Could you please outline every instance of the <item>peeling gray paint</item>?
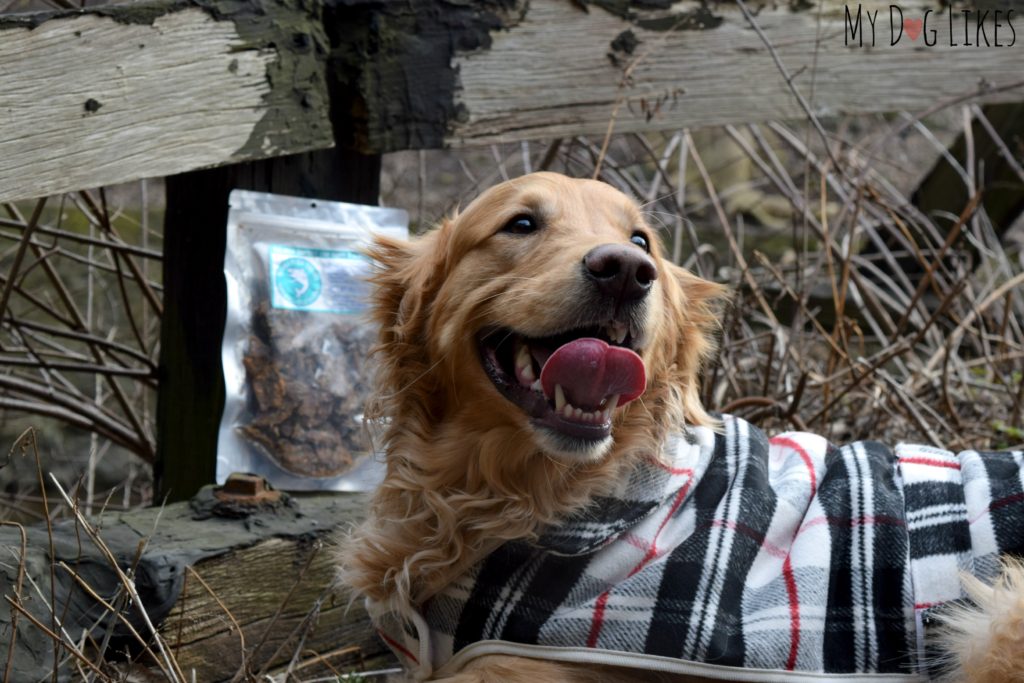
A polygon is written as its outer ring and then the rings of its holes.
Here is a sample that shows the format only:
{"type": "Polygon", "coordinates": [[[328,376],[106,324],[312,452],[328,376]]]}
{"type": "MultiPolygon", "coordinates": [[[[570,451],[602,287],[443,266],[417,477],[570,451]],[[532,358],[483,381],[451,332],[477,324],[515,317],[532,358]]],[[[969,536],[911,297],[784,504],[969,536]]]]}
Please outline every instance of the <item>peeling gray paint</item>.
{"type": "Polygon", "coordinates": [[[330,65],[332,102],[335,109],[337,142],[371,152],[441,147],[452,124],[467,117],[455,103],[459,75],[452,65],[455,55],[490,48],[492,33],[513,28],[527,12],[526,0],[479,0],[471,3],[460,0],[412,0],[400,3],[377,0],[334,0],[325,7],[325,19],[332,45],[330,65]]]}
{"type": "MultiPolygon", "coordinates": [[[[194,8],[200,9],[217,21],[233,22],[241,43],[234,49],[272,51],[276,57],[267,68],[266,78],[270,89],[264,100],[268,109],[247,140],[226,162],[246,160],[333,146],[333,137],[329,122],[329,107],[325,72],[328,47],[321,15],[322,4],[317,0],[161,0],[124,5],[112,4],[81,10],[64,10],[0,16],[0,32],[11,29],[34,29],[48,21],[71,19],[88,14],[106,17],[118,23],[133,25],[150,25],[167,14],[194,8]]],[[[84,113],[95,114],[98,107],[86,103],[84,113]]],[[[229,71],[238,63],[233,60],[226,66],[229,71]]]]}
{"type": "Polygon", "coordinates": [[[589,11],[588,6],[592,5],[623,19],[640,28],[652,31],[673,31],[700,30],[714,28],[721,24],[723,19],[713,13],[711,7],[719,3],[703,1],[696,9],[679,12],[672,12],[673,0],[575,0],[585,11],[589,11]]]}

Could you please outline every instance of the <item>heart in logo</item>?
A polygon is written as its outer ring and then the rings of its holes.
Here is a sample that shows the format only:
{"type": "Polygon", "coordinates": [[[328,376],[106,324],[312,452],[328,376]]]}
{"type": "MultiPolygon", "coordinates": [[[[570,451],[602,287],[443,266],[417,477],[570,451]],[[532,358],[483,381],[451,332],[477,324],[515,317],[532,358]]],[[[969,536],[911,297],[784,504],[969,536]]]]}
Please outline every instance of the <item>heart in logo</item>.
{"type": "Polygon", "coordinates": [[[908,19],[903,20],[903,26],[906,33],[912,41],[916,41],[922,31],[923,25],[923,19],[908,19]]]}

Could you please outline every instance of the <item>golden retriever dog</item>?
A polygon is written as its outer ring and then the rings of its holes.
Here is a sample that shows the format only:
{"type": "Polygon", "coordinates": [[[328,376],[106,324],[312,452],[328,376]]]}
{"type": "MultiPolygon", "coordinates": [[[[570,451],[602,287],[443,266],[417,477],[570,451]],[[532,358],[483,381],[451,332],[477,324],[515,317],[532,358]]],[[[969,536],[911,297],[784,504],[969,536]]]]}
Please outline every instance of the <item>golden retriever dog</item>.
{"type": "MultiPolygon", "coordinates": [[[[757,533],[758,519],[784,517],[790,490],[802,515],[843,487],[829,472],[859,468],[860,461],[806,435],[769,442],[742,420],[708,415],[698,397],[698,375],[711,353],[725,290],[667,261],[638,204],[606,183],[538,172],[493,187],[436,229],[410,243],[378,238],[375,246],[374,311],[380,332],[377,416],[386,417],[384,482],[374,496],[368,518],[341,544],[342,580],[366,601],[381,634],[415,677],[456,681],[787,680],[783,672],[820,666],[806,658],[825,623],[803,602],[817,566],[802,566],[769,524],[757,533]],[[623,653],[618,634],[637,631],[631,605],[674,605],[665,595],[691,583],[702,597],[685,600],[719,616],[720,629],[700,633],[701,614],[677,628],[644,621],[643,631],[655,654],[638,659],[623,653]],[[665,554],[669,539],[697,536],[734,547],[702,570],[681,558],[682,576],[654,581],[657,598],[611,594],[611,578],[635,581],[676,561],[665,554]],[[762,647],[744,636],[723,605],[754,603],[771,593],[781,595],[783,608],[762,647]],[[809,476],[810,486],[778,484],[778,501],[768,510],[755,490],[725,515],[705,511],[727,508],[735,487],[785,471],[791,461],[809,476]],[[573,606],[562,621],[579,637],[545,634],[546,620],[536,614],[557,587],[561,598],[588,589],[585,617],[573,606]],[[675,635],[703,661],[679,667],[658,653],[675,635]],[[519,649],[500,641],[533,625],[538,627],[519,649]],[[625,546],[626,564],[596,555],[611,546],[625,546]],[[494,640],[468,632],[474,615],[494,640]],[[489,593],[480,588],[490,576],[507,572],[489,593]],[[478,594],[508,607],[477,606],[478,594]],[[779,580],[762,578],[770,565],[779,570],[779,580]],[[618,522],[621,516],[637,527],[634,533],[618,522]]],[[[946,630],[948,648],[973,681],[1024,680],[1024,582],[1020,569],[993,587],[971,587],[992,612],[984,616],[963,605],[946,630]]],[[[862,548],[868,531],[886,544],[890,527],[836,523],[827,509],[809,523],[797,514],[791,545],[862,548]]],[[[875,674],[870,661],[888,667],[884,639],[862,644],[855,629],[831,655],[839,675],[875,674]]],[[[914,604],[893,616],[869,596],[853,595],[850,620],[874,610],[869,629],[914,629],[914,604]]],[[[940,457],[903,454],[906,467],[931,465],[941,475],[953,470],[940,457]]],[[[922,672],[888,669],[871,680],[922,680],[922,672]]],[[[909,668],[912,635],[892,650],[909,668]]],[[[859,499],[838,495],[846,506],[859,499]]]]}

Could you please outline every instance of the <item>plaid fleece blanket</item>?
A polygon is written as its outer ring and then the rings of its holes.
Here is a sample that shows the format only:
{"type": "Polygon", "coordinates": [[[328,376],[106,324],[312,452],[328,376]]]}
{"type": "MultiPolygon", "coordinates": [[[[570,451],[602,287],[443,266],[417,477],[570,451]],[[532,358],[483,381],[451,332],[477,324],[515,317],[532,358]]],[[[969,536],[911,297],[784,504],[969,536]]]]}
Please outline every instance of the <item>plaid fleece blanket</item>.
{"type": "Polygon", "coordinates": [[[839,448],[810,433],[787,433],[771,438],[741,419],[725,415],[723,433],[695,428],[668,441],[663,459],[641,462],[617,490],[543,535],[538,543],[510,542],[496,550],[413,615],[379,620],[381,635],[417,678],[445,674],[480,654],[498,653],[629,666],[735,680],[779,681],[835,674],[846,680],[899,681],[927,679],[925,636],[929,611],[947,601],[962,599],[957,571],[966,570],[987,579],[996,573],[1000,553],[1024,554],[1024,452],[951,452],[924,446],[857,442],[839,448]]]}

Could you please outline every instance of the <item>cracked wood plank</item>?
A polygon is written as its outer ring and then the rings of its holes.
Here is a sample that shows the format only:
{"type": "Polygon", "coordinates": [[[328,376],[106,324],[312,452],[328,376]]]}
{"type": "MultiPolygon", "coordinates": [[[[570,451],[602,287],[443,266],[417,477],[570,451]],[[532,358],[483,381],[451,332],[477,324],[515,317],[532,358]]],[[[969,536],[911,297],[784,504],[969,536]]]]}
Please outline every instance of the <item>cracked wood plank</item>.
{"type": "MultiPolygon", "coordinates": [[[[160,628],[183,672],[196,672],[196,680],[219,681],[231,679],[245,664],[252,673],[265,666],[270,671],[287,663],[303,638],[307,661],[314,652],[340,671],[376,660],[392,662],[359,601],[347,610],[347,598],[332,592],[335,570],[332,547],[321,540],[274,538],[197,563],[193,569],[210,588],[210,592],[195,579],[186,579],[183,592],[160,628]],[[240,625],[241,635],[232,627],[231,618],[240,625]]],[[[309,676],[312,662],[307,662],[302,675],[309,676]]],[[[327,672],[326,666],[313,671],[327,672]]]]}
{"type": "MultiPolygon", "coordinates": [[[[312,676],[321,671],[387,667],[395,662],[370,625],[360,601],[350,606],[347,592],[334,586],[336,560],[331,538],[338,527],[360,521],[366,510],[366,494],[295,495],[291,504],[237,518],[234,511],[215,515],[211,486],[190,501],[149,509],[103,514],[92,521],[122,569],[135,566],[135,585],[149,614],[188,679],[213,683],[232,679],[244,663],[250,675],[264,668],[271,672],[287,665],[302,639],[302,676],[312,676]]],[[[110,636],[110,653],[137,647],[127,631],[78,586],[61,562],[72,568],[94,591],[114,603],[120,583],[113,568],[72,520],[54,524],[52,557],[46,526],[27,527],[27,551],[22,559],[20,530],[0,525],[0,593],[18,601],[43,624],[51,628],[51,559],[56,566],[53,591],[59,621],[55,626],[78,644],[86,630],[95,644],[110,636]],[[27,572],[20,595],[16,589],[20,566],[27,572]]],[[[12,658],[12,680],[49,680],[54,664],[53,641],[23,616],[17,620],[16,648],[9,653],[12,611],[6,600],[0,603],[0,663],[12,658]]],[[[63,655],[58,679],[72,681],[74,661],[63,655]]],[[[148,630],[133,607],[123,612],[136,630],[146,634],[148,630]]],[[[87,646],[87,656],[98,658],[87,646]]]]}
{"type": "Polygon", "coordinates": [[[324,71],[326,44],[318,14],[304,1],[229,3],[225,0],[163,0],[124,6],[113,5],[86,11],[0,16],[0,201],[8,201],[169,174],[205,167],[332,146],[324,71]]]}
{"type": "MultiPolygon", "coordinates": [[[[735,4],[658,0],[478,0],[472,3],[444,0],[445,9],[415,24],[421,31],[407,39],[412,15],[428,15],[425,3],[357,3],[349,22],[352,52],[334,52],[335,62],[350,63],[356,54],[370,58],[357,77],[348,77],[361,137],[355,141],[365,149],[384,151],[412,147],[458,146],[580,135],[604,135],[612,118],[618,133],[800,118],[806,116],[765,46],[735,4]]],[[[898,111],[920,112],[939,102],[987,89],[987,101],[1024,101],[1024,2],[1007,0],[990,3],[983,35],[977,36],[975,15],[954,14],[951,35],[949,13],[935,0],[892,14],[897,45],[891,44],[889,3],[845,3],[829,0],[819,3],[795,0],[776,4],[747,3],[799,90],[817,116],[898,111]],[[903,20],[923,21],[927,9],[932,10],[915,40],[903,29],[903,20]],[[874,46],[867,12],[875,12],[874,46]],[[1001,8],[998,28],[993,8],[1001,8]],[[857,7],[863,12],[857,26],[857,7]]]]}
{"type": "MultiPolygon", "coordinates": [[[[643,131],[804,117],[804,113],[766,48],[734,4],[659,0],[421,0],[396,3],[362,0],[321,4],[308,0],[229,2],[225,0],[159,0],[73,12],[0,17],[0,200],[11,200],[330,146],[329,99],[345,145],[367,152],[480,144],[583,134],[603,135],[612,119],[616,132],[643,131]],[[327,55],[331,97],[324,84],[327,55]]],[[[1024,2],[997,0],[986,31],[979,36],[970,17],[950,13],[934,0],[892,17],[896,29],[931,14],[915,40],[906,33],[892,46],[888,3],[867,3],[851,6],[831,0],[792,2],[754,7],[756,19],[816,115],[923,110],[935,103],[985,90],[984,102],[1022,100],[1020,54],[1024,46],[1024,2]],[[867,12],[879,11],[871,35],[867,12]],[[857,7],[864,12],[853,36],[857,7]]]]}

